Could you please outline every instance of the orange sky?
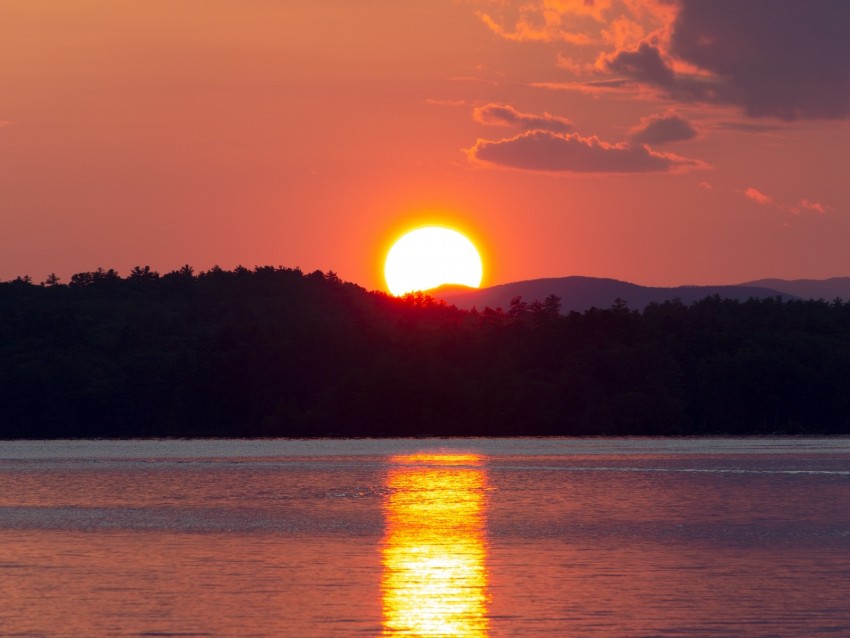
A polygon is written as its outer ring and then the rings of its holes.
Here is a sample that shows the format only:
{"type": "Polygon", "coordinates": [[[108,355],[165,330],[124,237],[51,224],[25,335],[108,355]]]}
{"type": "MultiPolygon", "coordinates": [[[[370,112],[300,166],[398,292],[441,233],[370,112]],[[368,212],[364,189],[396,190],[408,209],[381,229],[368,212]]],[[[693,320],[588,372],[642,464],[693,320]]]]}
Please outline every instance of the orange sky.
{"type": "Polygon", "coordinates": [[[189,262],[197,269],[271,264],[331,271],[371,289],[382,288],[381,254],[403,228],[429,222],[446,222],[468,232],[485,254],[485,285],[546,276],[586,275],[611,277],[652,285],[734,283],[762,277],[815,278],[850,275],[850,152],[850,2],[840,1],[663,2],[659,0],[430,0],[421,3],[392,0],[207,0],[203,3],[184,0],[4,0],[0,19],[0,279],[29,274],[36,280],[106,266],[125,274],[142,263],[164,272],[189,262]]]}

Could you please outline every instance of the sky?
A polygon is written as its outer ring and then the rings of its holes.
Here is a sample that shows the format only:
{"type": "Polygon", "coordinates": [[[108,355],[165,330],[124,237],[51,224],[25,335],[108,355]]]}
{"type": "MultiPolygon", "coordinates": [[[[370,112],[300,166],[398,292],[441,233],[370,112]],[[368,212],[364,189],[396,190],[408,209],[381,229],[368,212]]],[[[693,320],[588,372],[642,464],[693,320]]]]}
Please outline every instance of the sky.
{"type": "Polygon", "coordinates": [[[484,285],[567,275],[610,277],[646,285],[727,284],[767,277],[794,279],[850,275],[850,3],[844,0],[314,0],[4,0],[0,6],[0,280],[27,274],[35,281],[105,267],[126,275],[135,264],[160,270],[267,265],[329,270],[368,289],[385,289],[381,263],[393,240],[408,228],[438,222],[464,231],[478,246],[485,262],[484,285]]]}

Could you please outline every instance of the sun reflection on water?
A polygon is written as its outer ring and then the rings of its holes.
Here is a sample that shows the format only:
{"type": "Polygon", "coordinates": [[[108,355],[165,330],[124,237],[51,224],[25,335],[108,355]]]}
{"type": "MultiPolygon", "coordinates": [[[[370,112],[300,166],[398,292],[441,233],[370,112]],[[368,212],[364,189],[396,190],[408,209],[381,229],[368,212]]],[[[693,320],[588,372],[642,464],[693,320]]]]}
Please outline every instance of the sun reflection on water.
{"type": "Polygon", "coordinates": [[[420,455],[394,457],[387,478],[388,495],[385,500],[386,534],[384,539],[382,589],[384,636],[452,636],[470,638],[485,638],[488,633],[484,526],[486,477],[481,458],[475,455],[420,455]]]}

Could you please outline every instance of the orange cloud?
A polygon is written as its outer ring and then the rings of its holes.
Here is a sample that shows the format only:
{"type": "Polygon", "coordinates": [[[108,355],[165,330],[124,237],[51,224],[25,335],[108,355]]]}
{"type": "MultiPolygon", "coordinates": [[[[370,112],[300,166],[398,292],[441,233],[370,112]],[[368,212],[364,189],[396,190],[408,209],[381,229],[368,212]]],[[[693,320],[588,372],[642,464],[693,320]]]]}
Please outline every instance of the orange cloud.
{"type": "Polygon", "coordinates": [[[817,202],[806,199],[801,199],[797,206],[793,206],[789,208],[790,212],[797,214],[807,211],[822,215],[835,210],[833,207],[817,202]]]}
{"type": "Polygon", "coordinates": [[[768,205],[773,204],[773,197],[767,195],[756,189],[752,187],[748,187],[744,192],[744,196],[753,201],[761,205],[768,205]]]}
{"type": "Polygon", "coordinates": [[[505,26],[490,14],[479,11],[477,15],[495,34],[504,39],[517,42],[531,42],[536,41],[549,42],[558,41],[567,42],[577,45],[587,45],[595,43],[593,38],[586,33],[573,33],[563,30],[560,18],[557,13],[549,12],[533,13],[527,10],[513,25],[505,26]]]}
{"type": "Polygon", "coordinates": [[[617,49],[624,49],[634,46],[644,39],[646,35],[644,30],[639,23],[625,16],[622,16],[612,21],[609,27],[603,31],[603,35],[606,41],[610,43],[617,49]]]}
{"type": "Polygon", "coordinates": [[[601,35],[601,27],[607,20],[606,15],[614,4],[614,0],[596,0],[589,2],[582,0],[518,0],[505,2],[504,0],[481,0],[473,3],[485,7],[477,12],[478,17],[494,33],[503,39],[519,42],[535,41],[540,42],[565,42],[580,46],[590,45],[599,42],[601,35]]]}
{"type": "Polygon", "coordinates": [[[806,199],[802,199],[800,202],[800,206],[805,209],[816,212],[822,214],[826,214],[826,207],[820,203],[816,202],[812,202],[806,199]]]}
{"type": "Polygon", "coordinates": [[[688,170],[707,167],[705,163],[671,154],[653,151],[647,146],[628,143],[613,144],[602,141],[595,137],[583,137],[577,134],[561,134],[548,131],[535,130],[526,132],[509,139],[494,141],[479,139],[466,153],[471,160],[510,168],[532,171],[586,173],[680,172],[688,170]]]}
{"type": "Polygon", "coordinates": [[[667,0],[467,0],[470,4],[481,7],[477,12],[478,17],[498,36],[510,41],[563,42],[579,46],[613,44],[616,48],[633,45],[645,37],[663,38],[678,8],[667,0]]]}
{"type": "Polygon", "coordinates": [[[795,204],[789,204],[776,201],[773,197],[763,193],[755,188],[749,187],[744,192],[744,196],[753,201],[761,205],[768,205],[779,210],[798,215],[806,211],[822,215],[835,210],[833,207],[814,201],[804,198],[795,204]]]}

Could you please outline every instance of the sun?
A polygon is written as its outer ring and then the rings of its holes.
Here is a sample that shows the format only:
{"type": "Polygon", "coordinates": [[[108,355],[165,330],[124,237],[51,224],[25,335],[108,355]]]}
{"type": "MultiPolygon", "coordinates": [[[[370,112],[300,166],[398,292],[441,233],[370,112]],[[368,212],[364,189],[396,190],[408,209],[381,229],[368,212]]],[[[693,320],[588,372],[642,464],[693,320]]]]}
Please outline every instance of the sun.
{"type": "Polygon", "coordinates": [[[398,239],[387,254],[384,270],[387,287],[392,294],[397,296],[412,292],[428,290],[446,284],[456,284],[479,288],[481,282],[483,270],[481,258],[474,244],[466,237],[456,230],[437,226],[427,226],[410,231],[398,239]]]}

